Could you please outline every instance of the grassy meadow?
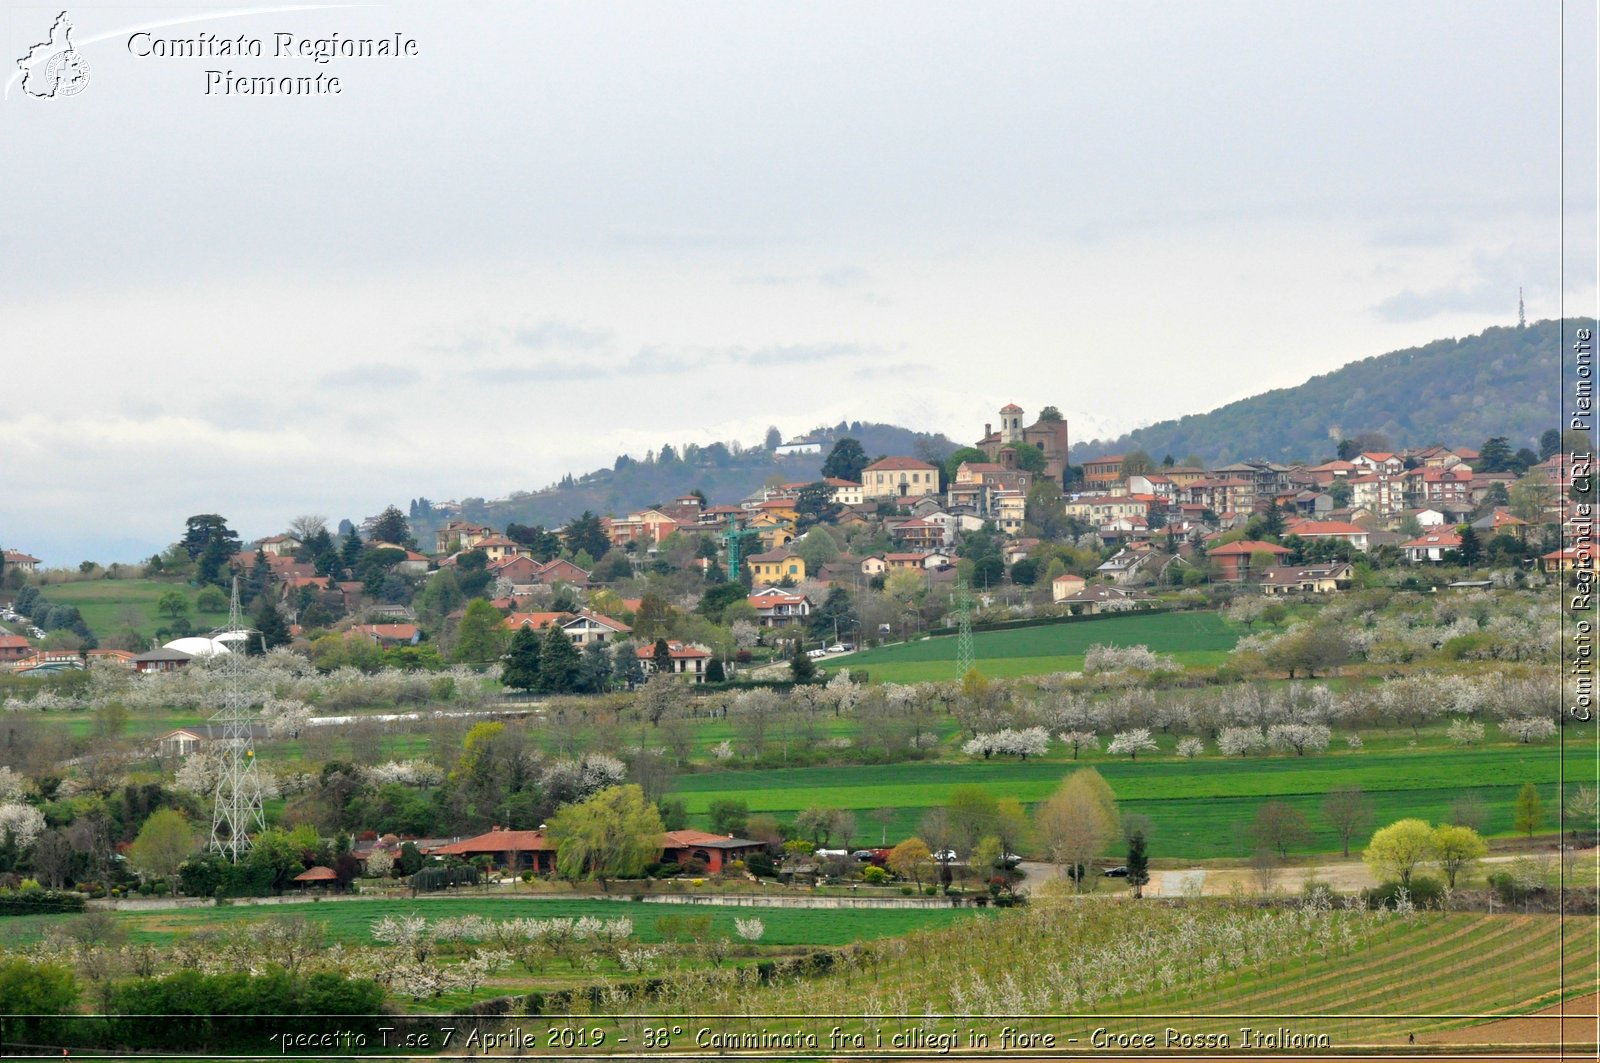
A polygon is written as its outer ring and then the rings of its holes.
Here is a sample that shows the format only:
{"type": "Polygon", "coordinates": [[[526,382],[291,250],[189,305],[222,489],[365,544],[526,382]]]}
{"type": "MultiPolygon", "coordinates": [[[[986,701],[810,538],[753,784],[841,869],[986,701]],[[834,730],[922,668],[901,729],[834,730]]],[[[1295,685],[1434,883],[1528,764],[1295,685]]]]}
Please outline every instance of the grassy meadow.
{"type": "MultiPolygon", "coordinates": [[[[1488,810],[1487,834],[1504,835],[1512,831],[1512,803],[1525,780],[1539,786],[1552,826],[1563,755],[1557,743],[1461,749],[1440,745],[1410,749],[1395,739],[1387,748],[1339,751],[1301,757],[1283,755],[1224,758],[1214,753],[1190,761],[1172,757],[1169,738],[1164,753],[1132,761],[1091,754],[1076,762],[1060,754],[1043,760],[909,763],[701,773],[676,778],[673,795],[683,799],[692,818],[701,823],[713,800],[744,800],[752,812],[769,812],[784,820],[812,805],[851,809],[858,820],[854,844],[875,844],[886,834],[866,813],[883,807],[895,810],[886,832],[889,842],[911,835],[928,809],[943,804],[954,786],[977,785],[1000,797],[1015,797],[1028,806],[1044,800],[1075,766],[1092,765],[1109,781],[1124,812],[1148,815],[1156,827],[1150,844],[1154,856],[1199,859],[1243,857],[1250,852],[1246,829],[1262,802],[1279,799],[1303,811],[1315,833],[1305,852],[1338,851],[1340,841],[1319,810],[1326,793],[1338,786],[1360,785],[1374,805],[1375,827],[1412,815],[1440,822],[1462,795],[1474,794],[1488,810]]],[[[1592,743],[1592,730],[1569,728],[1568,744],[1592,743]]]]}
{"type": "MultiPolygon", "coordinates": [[[[1157,653],[1171,655],[1184,666],[1213,666],[1223,662],[1243,632],[1213,611],[1111,616],[1077,622],[973,633],[977,666],[985,675],[998,678],[1081,670],[1089,647],[1096,644],[1127,646],[1144,644],[1157,653]]],[[[956,679],[956,637],[941,636],[859,652],[831,663],[831,667],[866,670],[873,681],[912,682],[956,679]]]]}
{"type": "Polygon", "coordinates": [[[119,580],[90,580],[50,584],[40,589],[54,603],[77,607],[86,624],[101,638],[132,628],[147,635],[171,621],[157,612],[156,603],[164,593],[174,590],[181,592],[189,602],[187,618],[197,631],[222,624],[227,618],[226,608],[219,612],[205,613],[200,611],[197,604],[198,589],[183,583],[145,579],[123,579],[119,580]]]}

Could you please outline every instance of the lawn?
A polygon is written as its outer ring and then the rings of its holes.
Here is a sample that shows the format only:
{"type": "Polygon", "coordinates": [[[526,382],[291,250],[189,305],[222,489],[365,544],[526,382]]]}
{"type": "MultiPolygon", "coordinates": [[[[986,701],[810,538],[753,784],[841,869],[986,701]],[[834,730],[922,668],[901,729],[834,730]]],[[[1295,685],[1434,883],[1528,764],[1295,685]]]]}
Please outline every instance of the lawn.
{"type": "Polygon", "coordinates": [[[113,580],[104,579],[47,585],[40,590],[53,603],[76,606],[90,629],[101,639],[128,629],[130,621],[137,617],[134,629],[147,635],[171,622],[156,611],[156,603],[162,594],[175,589],[183,593],[190,604],[186,617],[197,630],[205,630],[225,622],[227,612],[201,613],[196,604],[197,589],[184,584],[146,579],[113,580]]]}
{"type": "MultiPolygon", "coordinates": [[[[1110,783],[1124,812],[1144,813],[1154,822],[1153,855],[1199,859],[1248,855],[1246,828],[1263,802],[1280,799],[1304,812],[1315,834],[1305,852],[1330,852],[1339,848],[1338,838],[1319,812],[1324,796],[1336,786],[1359,785],[1373,802],[1376,827],[1410,815],[1440,821],[1459,797],[1474,793],[1487,808],[1489,834],[1511,833],[1513,800],[1525,780],[1538,784],[1553,825],[1562,754],[1555,743],[1467,749],[1406,747],[1387,742],[1388,750],[1335,751],[1320,755],[1223,758],[1214,753],[1188,762],[1167,754],[1135,761],[1088,756],[1077,765],[1093,765],[1110,783]]],[[[701,824],[712,800],[745,800],[752,812],[769,812],[787,820],[806,806],[853,809],[857,818],[856,844],[880,842],[885,831],[865,814],[881,807],[896,810],[885,833],[890,842],[914,833],[926,810],[944,803],[954,786],[975,785],[1031,805],[1046,798],[1075,764],[1059,757],[1038,761],[1002,760],[716,772],[678,777],[673,791],[701,824]]]]}
{"type": "MultiPolygon", "coordinates": [[[[761,944],[777,946],[833,946],[944,926],[984,913],[983,909],[812,909],[669,905],[578,899],[537,900],[528,898],[476,896],[401,900],[357,900],[275,905],[231,905],[222,907],[115,913],[133,943],[170,944],[176,935],[275,918],[301,916],[326,923],[330,941],[371,945],[370,925],[385,916],[421,915],[431,920],[475,914],[494,919],[532,918],[539,919],[593,917],[607,919],[632,918],[635,939],[648,944],[661,941],[655,921],[668,916],[711,916],[713,931],[735,937],[734,918],[760,917],[766,929],[761,944]]],[[[50,925],[68,922],[76,916],[21,916],[0,920],[0,945],[14,948],[40,937],[50,925]]]]}
{"type": "MultiPolygon", "coordinates": [[[[973,633],[976,666],[987,676],[1004,677],[1082,670],[1085,652],[1094,644],[1146,645],[1154,652],[1171,655],[1187,667],[1219,664],[1236,644],[1241,632],[1214,612],[1179,612],[1148,615],[1109,616],[1076,622],[973,633]]],[[[830,663],[842,668],[865,669],[873,680],[908,682],[956,678],[956,637],[942,636],[869,650],[830,663]]]]}

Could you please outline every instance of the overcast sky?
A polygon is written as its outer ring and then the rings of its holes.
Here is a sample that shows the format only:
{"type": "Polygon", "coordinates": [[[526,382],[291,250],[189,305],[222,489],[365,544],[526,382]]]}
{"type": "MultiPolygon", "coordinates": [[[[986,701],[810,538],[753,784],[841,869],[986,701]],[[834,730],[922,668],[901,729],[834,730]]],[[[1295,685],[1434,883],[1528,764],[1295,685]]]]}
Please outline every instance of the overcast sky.
{"type": "MultiPolygon", "coordinates": [[[[277,532],[298,512],[358,518],[413,497],[501,496],[672,442],[759,441],[770,423],[790,434],[842,419],[886,421],[971,439],[1006,401],[1066,410],[1076,441],[1207,408],[1389,350],[1514,322],[1520,285],[1532,320],[1561,312],[1561,29],[1558,3],[923,3],[382,4],[326,10],[113,5],[69,9],[91,83],[72,98],[30,99],[13,77],[0,108],[0,342],[6,373],[0,399],[6,469],[0,543],[58,563],[135,558],[177,538],[188,514],[221,511],[246,538],[277,532]],[[129,54],[132,28],[250,10],[151,30],[157,38],[248,35],[265,40],[264,58],[163,59],[129,54]],[[271,58],[274,35],[415,38],[415,58],[312,61],[271,58]],[[248,76],[337,75],[342,94],[291,98],[205,95],[207,68],[248,76]]],[[[1590,48],[1568,59],[1569,155],[1593,159],[1593,4],[1569,7],[1568,36],[1590,48]]],[[[1593,184],[1568,180],[1567,234],[1567,313],[1594,312],[1593,184]]],[[[60,6],[8,5],[8,63],[47,36],[60,6]]]]}

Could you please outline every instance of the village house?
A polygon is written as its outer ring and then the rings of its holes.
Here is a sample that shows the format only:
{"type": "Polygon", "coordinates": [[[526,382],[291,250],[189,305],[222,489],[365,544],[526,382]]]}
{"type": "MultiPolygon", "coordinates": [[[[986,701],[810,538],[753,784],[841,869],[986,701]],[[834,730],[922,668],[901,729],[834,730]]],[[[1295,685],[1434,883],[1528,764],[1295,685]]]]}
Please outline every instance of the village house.
{"type": "Polygon", "coordinates": [[[612,544],[618,546],[624,546],[630,543],[658,544],[663,539],[679,529],[679,522],[659,509],[650,508],[633,512],[622,518],[603,518],[602,523],[612,544]]]}
{"type": "Polygon", "coordinates": [[[1528,523],[1513,515],[1504,507],[1495,507],[1491,512],[1472,522],[1471,526],[1478,535],[1486,539],[1502,534],[1511,536],[1519,541],[1526,542],[1528,523]]]}
{"type": "Polygon", "coordinates": [[[1087,582],[1084,577],[1073,574],[1063,574],[1053,578],[1051,586],[1052,602],[1059,603],[1084,588],[1087,582]]]}
{"type": "Polygon", "coordinates": [[[1423,466],[1405,473],[1405,502],[1408,507],[1428,506],[1453,510],[1471,509],[1472,469],[1462,463],[1451,467],[1423,466]]]}
{"type": "Polygon", "coordinates": [[[1261,571],[1261,589],[1264,594],[1270,595],[1330,593],[1348,588],[1353,578],[1353,568],[1349,563],[1338,562],[1329,564],[1299,567],[1291,566],[1272,566],[1261,571]]]}
{"type": "Polygon", "coordinates": [[[1370,530],[1352,523],[1330,520],[1297,520],[1288,522],[1284,529],[1285,536],[1295,536],[1308,541],[1333,540],[1345,542],[1364,554],[1369,548],[1370,530]]]}
{"type": "Polygon", "coordinates": [[[40,559],[19,551],[11,550],[4,550],[3,555],[4,568],[8,570],[13,569],[27,573],[33,573],[37,571],[37,566],[41,563],[40,559]]]}
{"type": "Polygon", "coordinates": [[[513,631],[525,629],[541,632],[553,624],[562,630],[579,648],[594,643],[613,642],[631,633],[632,627],[610,617],[587,610],[573,612],[513,612],[504,619],[503,626],[513,631]]]}
{"type": "Polygon", "coordinates": [[[480,541],[493,535],[494,531],[491,527],[460,520],[450,520],[435,533],[436,547],[435,553],[445,555],[474,548],[480,541]]]}
{"type": "Polygon", "coordinates": [[[868,500],[888,500],[912,498],[937,494],[939,490],[939,473],[936,466],[910,457],[895,456],[884,458],[867,466],[863,472],[863,499],[868,500]]]}
{"type": "Polygon", "coordinates": [[[666,831],[663,836],[660,862],[686,865],[693,861],[704,866],[706,874],[718,874],[734,861],[746,859],[751,855],[766,849],[765,843],[736,837],[731,834],[721,835],[695,830],[666,831]]]}
{"type": "Polygon", "coordinates": [[[746,559],[753,584],[780,584],[786,579],[796,583],[806,579],[806,563],[803,557],[791,550],[782,549],[753,555],[746,559]]]}
{"type": "Polygon", "coordinates": [[[1085,489],[1106,492],[1114,485],[1122,483],[1121,469],[1124,457],[1121,453],[1088,460],[1081,464],[1085,489]]]}
{"type": "Polygon", "coordinates": [[[366,637],[385,649],[417,645],[421,640],[421,629],[415,624],[404,623],[356,624],[349,630],[353,633],[366,637]]]}
{"type": "Polygon", "coordinates": [[[757,613],[760,626],[773,627],[802,620],[811,614],[812,604],[807,596],[780,588],[764,587],[747,596],[747,602],[757,613]]]}
{"type": "Polygon", "coordinates": [[[1445,554],[1459,549],[1461,542],[1459,535],[1453,530],[1439,528],[1399,545],[1409,563],[1442,562],[1445,554]]]}
{"type": "Polygon", "coordinates": [[[178,729],[169,732],[158,739],[156,744],[158,756],[165,757],[186,757],[196,752],[205,741],[203,736],[191,730],[185,729],[178,729]]]}
{"type": "Polygon", "coordinates": [[[267,537],[258,543],[259,548],[268,556],[282,556],[291,554],[302,547],[302,541],[294,536],[286,533],[267,537]]]}
{"type": "Polygon", "coordinates": [[[1055,602],[1072,615],[1096,615],[1109,612],[1126,612],[1153,606],[1157,600],[1152,596],[1137,590],[1101,584],[1087,586],[1055,602]]]}
{"type": "Polygon", "coordinates": [[[25,637],[12,634],[0,634],[0,662],[13,661],[29,656],[33,653],[33,648],[25,637]]]}
{"type": "Polygon", "coordinates": [[[918,518],[907,521],[886,525],[890,535],[897,543],[911,550],[922,551],[930,550],[946,545],[950,538],[947,528],[940,524],[918,518]]]}
{"type": "MultiPolygon", "coordinates": [[[[702,646],[670,640],[667,644],[671,672],[676,675],[691,677],[694,683],[703,682],[705,670],[713,656],[709,649],[702,646]]],[[[648,643],[638,647],[636,653],[647,674],[655,674],[654,643],[648,643]]]]}
{"type": "Polygon", "coordinates": [[[827,477],[822,482],[831,489],[830,499],[834,504],[842,506],[859,506],[865,502],[864,489],[863,484],[857,482],[834,477],[827,477]]]}
{"type": "Polygon", "coordinates": [[[1219,579],[1233,581],[1242,580],[1250,576],[1253,559],[1261,554],[1271,554],[1276,560],[1290,553],[1288,549],[1279,545],[1256,540],[1241,540],[1213,548],[1207,554],[1208,559],[1217,567],[1219,579]]]}
{"type": "Polygon", "coordinates": [[[1040,419],[1024,427],[1025,411],[1012,402],[1000,409],[998,432],[991,423],[984,426],[984,435],[976,444],[976,448],[984,451],[992,462],[1012,470],[1019,469],[1018,456],[1022,448],[1033,447],[1043,455],[1044,465],[1040,475],[1045,479],[1061,483],[1067,467],[1069,451],[1069,435],[1067,422],[1063,419],[1040,419]]]}

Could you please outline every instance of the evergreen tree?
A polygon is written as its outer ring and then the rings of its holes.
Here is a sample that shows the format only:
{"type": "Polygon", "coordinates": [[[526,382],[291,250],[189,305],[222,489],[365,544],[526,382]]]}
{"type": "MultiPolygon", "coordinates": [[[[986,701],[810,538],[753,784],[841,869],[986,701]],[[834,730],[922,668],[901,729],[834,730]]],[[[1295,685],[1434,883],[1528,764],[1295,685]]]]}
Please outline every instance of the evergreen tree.
{"type": "Polygon", "coordinates": [[[1457,550],[1462,564],[1469,567],[1476,565],[1481,559],[1483,550],[1480,541],[1475,529],[1468,525],[1462,527],[1459,533],[1460,544],[1457,550]]]}
{"type": "Polygon", "coordinates": [[[825,478],[836,478],[857,483],[861,482],[863,470],[868,463],[868,457],[861,443],[854,438],[844,437],[835,443],[821,469],[821,475],[825,478]]]}
{"type": "Polygon", "coordinates": [[[611,650],[604,642],[594,641],[586,645],[582,654],[581,677],[581,691],[588,693],[603,693],[610,690],[614,667],[611,650]]]}
{"type": "Polygon", "coordinates": [[[1479,449],[1480,453],[1479,461],[1474,465],[1475,472],[1497,472],[1506,471],[1512,462],[1513,454],[1507,438],[1502,436],[1495,436],[1485,441],[1479,449]]]}
{"type": "Polygon", "coordinates": [[[1541,460],[1547,459],[1562,450],[1562,439],[1561,432],[1556,429],[1548,429],[1540,437],[1539,456],[1541,460]]]}
{"type": "Polygon", "coordinates": [[[468,605],[458,630],[455,658],[458,662],[481,664],[491,663],[502,655],[504,643],[504,629],[500,613],[485,599],[474,599],[468,605]]]}
{"type": "Polygon", "coordinates": [[[406,516],[396,507],[392,505],[385,508],[373,523],[371,534],[371,540],[390,543],[402,547],[409,547],[413,544],[406,516]]]}
{"type": "Polygon", "coordinates": [[[813,682],[816,677],[816,667],[814,661],[807,655],[800,640],[796,640],[794,650],[790,660],[790,664],[793,681],[798,684],[807,684],[813,682]]]}
{"type": "Polygon", "coordinates": [[[540,689],[542,652],[542,645],[538,634],[531,628],[525,626],[517,630],[511,641],[510,647],[502,666],[501,681],[507,688],[524,691],[532,691],[540,689]]]}
{"type": "Polygon", "coordinates": [[[558,694],[576,692],[579,688],[582,672],[582,661],[580,653],[570,637],[559,625],[552,623],[547,628],[543,637],[540,658],[539,689],[545,693],[558,694]]]}
{"type": "Polygon", "coordinates": [[[264,549],[258,546],[253,564],[242,588],[243,601],[255,602],[261,599],[271,582],[270,568],[264,549]]]}
{"type": "Polygon", "coordinates": [[[340,552],[340,561],[344,569],[348,572],[353,572],[358,565],[364,545],[353,525],[348,531],[342,544],[340,552]]]}
{"type": "Polygon", "coordinates": [[[705,681],[709,683],[717,683],[726,681],[726,671],[720,658],[713,658],[707,666],[705,674],[705,681]]]}
{"type": "Polygon", "coordinates": [[[1142,898],[1142,888],[1149,880],[1148,860],[1145,837],[1143,831],[1135,831],[1130,837],[1127,857],[1128,881],[1133,890],[1133,897],[1142,898]]]}
{"type": "Polygon", "coordinates": [[[288,627],[270,594],[265,594],[260,599],[260,603],[253,621],[260,638],[250,638],[247,643],[249,654],[256,655],[290,643],[291,637],[288,627]]]}
{"type": "Polygon", "coordinates": [[[228,541],[219,536],[210,540],[204,549],[197,563],[196,580],[201,586],[210,585],[223,586],[226,582],[226,571],[232,551],[228,541]]]}
{"type": "Polygon", "coordinates": [[[568,524],[563,533],[565,546],[572,554],[587,553],[592,559],[604,556],[611,544],[599,517],[591,511],[585,510],[580,516],[568,524]]]}
{"type": "Polygon", "coordinates": [[[632,643],[624,643],[618,647],[614,657],[616,674],[618,678],[626,689],[631,691],[644,683],[646,679],[643,665],[632,643]]]}
{"type": "Polygon", "coordinates": [[[657,638],[653,646],[652,657],[655,674],[671,674],[673,670],[670,648],[665,638],[657,638]]]}

